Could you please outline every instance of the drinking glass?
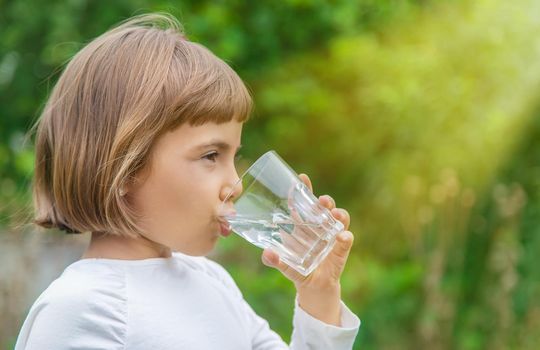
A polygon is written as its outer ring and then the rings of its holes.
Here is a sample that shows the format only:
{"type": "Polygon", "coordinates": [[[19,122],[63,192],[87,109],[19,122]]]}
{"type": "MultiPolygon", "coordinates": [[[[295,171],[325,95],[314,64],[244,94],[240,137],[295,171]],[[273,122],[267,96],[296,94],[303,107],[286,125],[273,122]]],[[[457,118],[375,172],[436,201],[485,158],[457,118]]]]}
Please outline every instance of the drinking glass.
{"type": "Polygon", "coordinates": [[[288,164],[274,151],[268,151],[252,164],[243,175],[223,203],[224,211],[223,217],[230,225],[233,231],[254,245],[263,249],[270,248],[279,255],[280,259],[304,276],[309,275],[327,255],[332,249],[337,234],[345,229],[343,224],[332,216],[329,210],[321,205],[319,201],[288,164]],[[229,199],[241,183],[243,190],[241,195],[233,199],[232,204],[229,199]]]}

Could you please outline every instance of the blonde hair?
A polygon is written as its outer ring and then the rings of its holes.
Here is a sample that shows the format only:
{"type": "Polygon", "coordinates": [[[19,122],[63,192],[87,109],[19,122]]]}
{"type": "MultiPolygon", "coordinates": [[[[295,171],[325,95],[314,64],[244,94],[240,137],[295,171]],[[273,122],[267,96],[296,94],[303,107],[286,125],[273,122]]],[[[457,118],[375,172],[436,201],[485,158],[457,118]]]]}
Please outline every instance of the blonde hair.
{"type": "Polygon", "coordinates": [[[210,122],[221,123],[233,120],[243,122],[248,119],[252,105],[251,96],[240,78],[231,68],[202,45],[187,40],[179,23],[174,17],[164,14],[149,14],[135,17],[108,31],[91,42],[74,56],[60,77],[36,125],[36,154],[33,193],[35,212],[34,223],[47,228],[58,228],[70,233],[90,232],[104,232],[127,235],[135,235],[143,233],[137,222],[136,214],[120,191],[137,173],[145,168],[151,156],[152,146],[160,135],[185,123],[195,126],[210,122]]]}

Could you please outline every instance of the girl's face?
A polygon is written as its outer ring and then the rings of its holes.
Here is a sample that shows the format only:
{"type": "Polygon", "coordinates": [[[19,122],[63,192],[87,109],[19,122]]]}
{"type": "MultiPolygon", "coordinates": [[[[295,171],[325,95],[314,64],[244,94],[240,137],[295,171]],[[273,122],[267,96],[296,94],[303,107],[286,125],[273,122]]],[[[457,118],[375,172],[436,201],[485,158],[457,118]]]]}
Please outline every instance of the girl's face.
{"type": "MultiPolygon", "coordinates": [[[[140,225],[146,232],[145,237],[174,251],[196,256],[208,254],[215,245],[222,230],[218,218],[222,202],[239,179],[234,162],[236,153],[240,147],[242,124],[233,120],[222,124],[209,123],[194,127],[185,124],[161,136],[156,142],[148,169],[129,190],[130,199],[136,211],[141,217],[140,225]]],[[[241,192],[241,188],[236,188],[236,192],[241,192]]]]}

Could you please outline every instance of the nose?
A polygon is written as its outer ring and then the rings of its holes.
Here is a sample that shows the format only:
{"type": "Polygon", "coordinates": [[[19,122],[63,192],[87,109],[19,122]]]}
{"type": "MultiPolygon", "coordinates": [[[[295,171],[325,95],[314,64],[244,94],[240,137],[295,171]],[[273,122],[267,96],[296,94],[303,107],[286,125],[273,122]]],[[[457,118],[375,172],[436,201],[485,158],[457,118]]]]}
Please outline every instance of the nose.
{"type": "Polygon", "coordinates": [[[234,173],[235,176],[232,179],[232,181],[228,182],[228,184],[224,186],[223,187],[220,193],[220,199],[222,202],[226,202],[231,201],[237,198],[242,193],[243,189],[242,182],[235,170],[234,173]]]}

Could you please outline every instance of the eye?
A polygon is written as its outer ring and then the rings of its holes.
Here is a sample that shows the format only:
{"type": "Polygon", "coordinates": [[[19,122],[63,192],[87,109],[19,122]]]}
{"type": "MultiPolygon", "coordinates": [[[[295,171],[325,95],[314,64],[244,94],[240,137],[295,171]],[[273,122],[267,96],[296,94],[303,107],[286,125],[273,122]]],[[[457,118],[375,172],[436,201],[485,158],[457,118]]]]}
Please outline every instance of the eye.
{"type": "Polygon", "coordinates": [[[213,151],[203,156],[202,159],[204,159],[208,160],[212,162],[216,162],[217,158],[219,155],[219,153],[215,151],[213,151]]]}

